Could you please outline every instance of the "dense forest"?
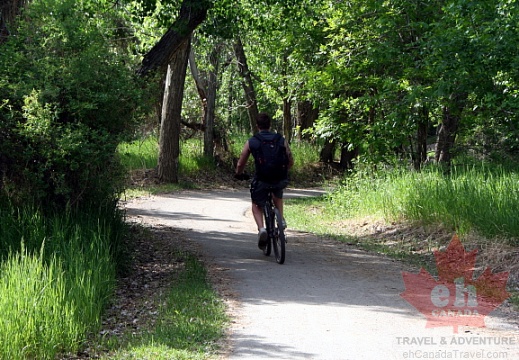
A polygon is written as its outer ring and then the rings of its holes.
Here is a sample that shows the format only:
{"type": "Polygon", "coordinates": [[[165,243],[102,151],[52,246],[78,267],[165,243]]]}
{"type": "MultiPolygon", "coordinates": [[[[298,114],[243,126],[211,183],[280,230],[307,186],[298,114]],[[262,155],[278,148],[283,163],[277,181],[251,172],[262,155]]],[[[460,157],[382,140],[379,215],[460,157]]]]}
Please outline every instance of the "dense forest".
{"type": "Polygon", "coordinates": [[[355,162],[382,162],[405,161],[418,170],[428,161],[447,165],[466,156],[498,162],[511,160],[518,149],[517,109],[518,105],[518,8],[514,1],[328,1],[272,1],[193,1],[102,1],[8,0],[1,7],[0,167],[2,192],[22,201],[28,194],[45,203],[76,204],[88,198],[103,198],[111,192],[118,165],[111,159],[118,141],[160,127],[159,175],[163,181],[178,181],[178,143],[184,128],[196,128],[204,132],[204,154],[213,157],[229,132],[252,132],[254,115],[260,110],[271,112],[277,120],[276,128],[292,141],[312,141],[321,144],[320,159],[325,162],[339,161],[342,168],[352,168],[355,162]]]}

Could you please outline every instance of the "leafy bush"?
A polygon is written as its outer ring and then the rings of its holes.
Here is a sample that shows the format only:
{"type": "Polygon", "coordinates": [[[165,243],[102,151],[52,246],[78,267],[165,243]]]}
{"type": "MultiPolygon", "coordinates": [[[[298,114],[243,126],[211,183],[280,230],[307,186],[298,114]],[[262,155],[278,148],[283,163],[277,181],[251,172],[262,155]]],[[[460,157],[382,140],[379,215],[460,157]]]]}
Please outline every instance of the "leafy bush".
{"type": "Polygon", "coordinates": [[[95,11],[85,2],[46,0],[36,0],[31,3],[19,24],[17,32],[2,47],[0,54],[0,167],[2,193],[17,203],[31,201],[56,207],[113,201],[122,178],[122,172],[114,157],[118,142],[131,132],[145,102],[141,85],[129,66],[131,59],[115,46],[116,34],[111,29],[120,28],[113,23],[118,20],[109,4],[100,3],[95,11]]]}

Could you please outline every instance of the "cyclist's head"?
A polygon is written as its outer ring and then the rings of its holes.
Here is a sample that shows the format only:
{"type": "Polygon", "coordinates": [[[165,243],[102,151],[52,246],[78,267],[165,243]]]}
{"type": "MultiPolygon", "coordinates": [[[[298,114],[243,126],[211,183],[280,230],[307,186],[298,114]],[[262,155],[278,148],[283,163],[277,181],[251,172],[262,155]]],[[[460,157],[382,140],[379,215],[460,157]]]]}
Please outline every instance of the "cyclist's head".
{"type": "Polygon", "coordinates": [[[259,113],[256,121],[257,127],[261,130],[269,130],[271,125],[271,120],[270,116],[266,113],[259,113]]]}

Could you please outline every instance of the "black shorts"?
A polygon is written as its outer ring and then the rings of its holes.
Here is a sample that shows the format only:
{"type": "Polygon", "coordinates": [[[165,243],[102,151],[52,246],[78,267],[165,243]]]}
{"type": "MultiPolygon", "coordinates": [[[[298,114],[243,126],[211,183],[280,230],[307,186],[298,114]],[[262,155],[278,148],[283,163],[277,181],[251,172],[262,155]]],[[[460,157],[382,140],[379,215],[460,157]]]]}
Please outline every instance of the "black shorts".
{"type": "Polygon", "coordinates": [[[273,184],[260,181],[256,179],[252,180],[250,189],[252,202],[257,205],[263,207],[267,199],[268,193],[271,190],[275,197],[282,199],[283,197],[283,190],[287,187],[288,183],[288,179],[278,182],[273,184]]]}

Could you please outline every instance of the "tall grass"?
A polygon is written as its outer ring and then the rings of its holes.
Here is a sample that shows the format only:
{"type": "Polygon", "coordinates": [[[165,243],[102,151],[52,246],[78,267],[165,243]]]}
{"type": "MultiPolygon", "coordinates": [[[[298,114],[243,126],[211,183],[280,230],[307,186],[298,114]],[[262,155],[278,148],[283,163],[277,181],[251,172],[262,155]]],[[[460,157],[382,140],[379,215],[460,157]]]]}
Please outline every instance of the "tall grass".
{"type": "Polygon", "coordinates": [[[69,213],[44,216],[37,210],[30,208],[20,210],[4,207],[0,212],[0,235],[2,239],[0,275],[0,359],[53,359],[60,353],[77,351],[90,332],[94,331],[100,324],[101,315],[112,293],[115,281],[116,271],[114,256],[118,236],[122,236],[122,220],[119,216],[95,211],[79,215],[69,213]]]}
{"type": "Polygon", "coordinates": [[[117,151],[121,162],[125,168],[129,170],[146,169],[150,169],[157,166],[158,156],[158,149],[159,151],[157,135],[152,135],[130,142],[126,142],[119,144],[117,151]]]}
{"type": "Polygon", "coordinates": [[[346,180],[328,199],[330,206],[336,216],[375,215],[395,220],[402,219],[421,222],[426,224],[441,223],[461,233],[474,230],[483,235],[491,237],[498,236],[514,239],[519,239],[519,221],[517,216],[519,209],[519,177],[517,173],[500,168],[490,168],[483,166],[474,167],[457,167],[447,176],[439,169],[433,168],[419,172],[396,169],[372,173],[360,172],[346,180]]]}

